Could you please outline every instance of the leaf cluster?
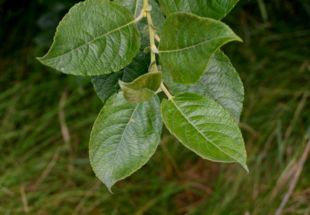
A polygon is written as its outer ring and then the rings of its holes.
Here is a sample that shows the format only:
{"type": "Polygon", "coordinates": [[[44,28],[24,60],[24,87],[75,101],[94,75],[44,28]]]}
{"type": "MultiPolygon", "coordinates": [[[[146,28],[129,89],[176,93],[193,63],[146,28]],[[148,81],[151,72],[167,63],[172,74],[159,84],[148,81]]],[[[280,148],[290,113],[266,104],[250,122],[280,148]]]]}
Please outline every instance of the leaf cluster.
{"type": "Polygon", "coordinates": [[[73,6],[58,25],[53,43],[47,54],[38,59],[42,63],[63,73],[81,76],[91,76],[95,91],[103,102],[103,106],[95,122],[90,136],[89,151],[92,168],[99,179],[110,189],[116,182],[125,178],[142,167],[155,152],[160,142],[163,123],[171,133],[186,147],[201,157],[212,161],[230,163],[238,163],[247,170],[245,145],[238,124],[242,108],[244,90],[240,77],[228,58],[220,49],[226,43],[241,40],[229,27],[220,20],[225,17],[239,0],[113,0],[87,0],[73,6]],[[167,98],[162,99],[157,95],[163,92],[167,98]]]}

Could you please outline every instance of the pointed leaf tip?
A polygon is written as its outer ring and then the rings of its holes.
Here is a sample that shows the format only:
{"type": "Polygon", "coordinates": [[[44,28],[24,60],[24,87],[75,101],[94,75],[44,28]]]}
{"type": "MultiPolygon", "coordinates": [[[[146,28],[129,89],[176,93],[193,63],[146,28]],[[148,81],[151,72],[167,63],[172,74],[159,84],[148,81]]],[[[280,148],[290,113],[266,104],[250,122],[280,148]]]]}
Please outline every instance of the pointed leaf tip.
{"type": "Polygon", "coordinates": [[[184,13],[176,13],[169,16],[168,17],[162,31],[159,51],[160,61],[164,72],[170,72],[174,81],[178,83],[189,84],[197,82],[200,78],[207,67],[212,54],[216,52],[221,47],[227,43],[233,41],[240,41],[241,39],[225,24],[217,20],[207,18],[203,18],[195,15],[184,13]]]}
{"type": "Polygon", "coordinates": [[[168,129],[182,144],[197,154],[202,158],[217,162],[234,163],[238,163],[242,165],[246,171],[247,167],[244,161],[246,160],[246,153],[244,143],[241,132],[235,119],[227,111],[214,101],[212,99],[203,97],[192,93],[183,93],[176,95],[172,100],[163,100],[161,109],[163,121],[168,129]]]}
{"type": "Polygon", "coordinates": [[[242,167],[246,172],[248,175],[250,173],[249,169],[246,163],[240,163],[240,164],[242,167]]]}

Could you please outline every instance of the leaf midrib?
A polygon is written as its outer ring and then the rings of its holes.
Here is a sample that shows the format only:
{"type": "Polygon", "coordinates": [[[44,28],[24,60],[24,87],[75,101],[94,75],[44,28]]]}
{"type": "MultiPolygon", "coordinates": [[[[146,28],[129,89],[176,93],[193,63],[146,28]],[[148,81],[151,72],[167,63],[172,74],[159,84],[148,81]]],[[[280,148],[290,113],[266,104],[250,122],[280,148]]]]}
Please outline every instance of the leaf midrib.
{"type": "Polygon", "coordinates": [[[114,169],[115,164],[116,158],[118,155],[118,153],[120,145],[122,145],[124,137],[125,132],[126,134],[126,130],[127,130],[130,123],[135,113],[138,109],[140,105],[139,103],[133,110],[131,114],[127,124],[126,125],[124,129],[118,145],[117,146],[114,153],[112,154],[114,154],[112,163],[114,164],[111,168],[112,168],[112,171],[111,171],[113,175],[114,169]]]}
{"type": "Polygon", "coordinates": [[[135,21],[137,20],[133,20],[117,28],[111,30],[103,34],[98,36],[87,42],[73,49],[67,51],[59,55],[49,58],[47,57],[49,53],[46,55],[47,59],[52,59],[61,57],[68,54],[69,53],[73,52],[87,45],[89,45],[100,39],[104,37],[107,37],[108,35],[127,27],[137,22],[135,21]]]}
{"type": "Polygon", "coordinates": [[[211,42],[215,40],[226,39],[232,39],[233,41],[233,38],[225,36],[226,37],[219,37],[207,40],[202,41],[193,45],[178,49],[170,50],[159,50],[159,53],[167,53],[180,52],[191,49],[195,48],[199,46],[201,46],[207,43],[211,42]]]}
{"type": "Polygon", "coordinates": [[[138,16],[137,12],[138,12],[139,1],[141,0],[135,0],[135,4],[134,15],[136,18],[138,16]]]}

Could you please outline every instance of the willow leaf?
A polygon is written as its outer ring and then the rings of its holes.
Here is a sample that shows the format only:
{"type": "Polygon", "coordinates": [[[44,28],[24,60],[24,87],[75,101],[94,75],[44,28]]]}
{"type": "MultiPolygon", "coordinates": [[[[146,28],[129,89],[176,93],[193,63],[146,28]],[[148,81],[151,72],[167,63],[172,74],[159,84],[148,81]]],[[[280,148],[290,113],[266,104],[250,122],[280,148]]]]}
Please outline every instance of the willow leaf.
{"type": "Polygon", "coordinates": [[[79,3],[72,7],[60,23],[57,29],[52,46],[46,55],[38,59],[44,64],[64,73],[76,75],[87,75],[91,76],[107,74],[113,72],[117,72],[129,64],[139,51],[140,45],[140,38],[139,33],[136,27],[134,18],[127,9],[119,5],[109,1],[95,0],[89,0],[79,3]]]}

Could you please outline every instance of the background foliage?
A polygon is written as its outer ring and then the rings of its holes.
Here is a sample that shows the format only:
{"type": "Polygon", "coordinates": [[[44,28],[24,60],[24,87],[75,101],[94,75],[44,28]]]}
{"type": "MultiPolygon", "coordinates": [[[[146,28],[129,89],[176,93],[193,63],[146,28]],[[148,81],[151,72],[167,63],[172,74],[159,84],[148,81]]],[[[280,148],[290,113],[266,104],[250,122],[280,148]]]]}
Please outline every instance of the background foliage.
{"type": "MultiPolygon", "coordinates": [[[[7,214],[149,214],[274,214],[286,193],[293,177],[300,167],[298,163],[304,151],[310,135],[310,121],[309,66],[310,27],[309,23],[310,7],[307,0],[298,0],[242,1],[225,20],[244,40],[244,44],[232,44],[225,47],[225,51],[241,74],[246,90],[245,108],[241,120],[241,126],[249,155],[249,166],[251,173],[247,175],[235,165],[214,164],[199,158],[180,145],[171,136],[165,135],[158,152],[144,168],[125,181],[118,184],[112,196],[93,174],[90,168],[88,156],[88,139],[92,124],[102,104],[93,91],[90,80],[67,76],[49,70],[38,63],[34,57],[42,55],[49,46],[58,21],[75,1],[47,0],[16,1],[0,0],[0,39],[1,43],[0,58],[0,214],[7,214]]],[[[310,188],[310,164],[306,162],[298,182],[282,214],[309,214],[310,188]]]]}

